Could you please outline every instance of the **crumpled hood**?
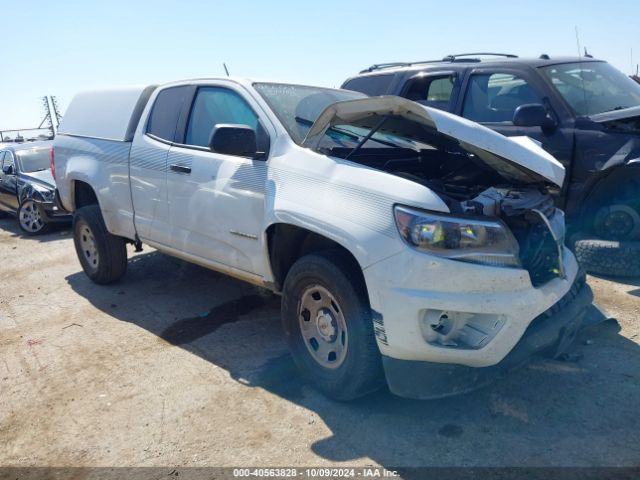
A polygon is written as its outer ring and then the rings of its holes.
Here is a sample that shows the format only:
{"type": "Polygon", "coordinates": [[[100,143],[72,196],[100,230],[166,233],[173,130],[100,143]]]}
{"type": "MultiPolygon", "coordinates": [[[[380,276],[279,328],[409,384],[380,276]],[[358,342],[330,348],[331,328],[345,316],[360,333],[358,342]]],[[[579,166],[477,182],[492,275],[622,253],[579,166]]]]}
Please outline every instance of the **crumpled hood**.
{"type": "Polygon", "coordinates": [[[506,137],[484,126],[446,112],[424,106],[415,102],[396,96],[382,96],[337,102],[326,108],[315,121],[303,143],[304,146],[317,151],[321,140],[328,128],[336,124],[372,127],[378,123],[384,115],[393,117],[379,129],[380,133],[400,136],[406,139],[428,143],[434,129],[443,135],[458,142],[462,148],[474,154],[486,164],[498,172],[505,178],[526,183],[551,182],[562,187],[565,175],[565,168],[557,160],[528,137],[506,137]]]}
{"type": "Polygon", "coordinates": [[[55,190],[56,187],[55,180],[50,169],[34,172],[22,172],[21,174],[22,178],[29,181],[52,190],[55,190]]]}

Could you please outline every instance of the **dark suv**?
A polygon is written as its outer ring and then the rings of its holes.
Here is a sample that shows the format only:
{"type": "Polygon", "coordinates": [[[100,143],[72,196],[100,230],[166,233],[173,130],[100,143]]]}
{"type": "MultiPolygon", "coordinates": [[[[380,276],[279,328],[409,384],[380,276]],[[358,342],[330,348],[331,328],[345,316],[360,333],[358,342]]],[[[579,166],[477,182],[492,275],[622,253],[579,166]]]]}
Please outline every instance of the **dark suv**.
{"type": "Polygon", "coordinates": [[[507,136],[527,136],[538,141],[565,166],[567,173],[564,186],[555,193],[557,203],[567,214],[572,246],[584,267],[595,273],[635,276],[640,274],[640,85],[607,63],[590,57],[556,58],[544,55],[534,59],[519,58],[514,55],[477,53],[446,56],[443,60],[373,65],[345,81],[341,88],[362,92],[368,95],[399,95],[427,106],[447,111],[485,125],[507,136]]]}

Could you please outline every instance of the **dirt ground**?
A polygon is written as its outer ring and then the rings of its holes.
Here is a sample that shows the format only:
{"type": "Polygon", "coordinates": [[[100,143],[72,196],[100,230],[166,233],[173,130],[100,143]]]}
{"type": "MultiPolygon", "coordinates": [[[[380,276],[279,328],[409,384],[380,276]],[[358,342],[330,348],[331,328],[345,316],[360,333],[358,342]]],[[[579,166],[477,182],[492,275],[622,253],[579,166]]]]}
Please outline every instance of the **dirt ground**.
{"type": "Polygon", "coordinates": [[[471,394],[435,401],[414,401],[398,398],[384,391],[349,404],[334,403],[300,382],[286,349],[279,322],[279,299],[238,281],[171,258],[150,249],[131,258],[125,279],[107,288],[93,285],[80,270],[68,229],[57,230],[36,239],[21,236],[13,218],[0,221],[0,466],[310,466],[314,465],[451,466],[636,466],[640,464],[640,278],[622,283],[589,277],[598,303],[617,319],[583,330],[573,349],[583,357],[571,363],[540,358],[494,385],[471,394]]]}

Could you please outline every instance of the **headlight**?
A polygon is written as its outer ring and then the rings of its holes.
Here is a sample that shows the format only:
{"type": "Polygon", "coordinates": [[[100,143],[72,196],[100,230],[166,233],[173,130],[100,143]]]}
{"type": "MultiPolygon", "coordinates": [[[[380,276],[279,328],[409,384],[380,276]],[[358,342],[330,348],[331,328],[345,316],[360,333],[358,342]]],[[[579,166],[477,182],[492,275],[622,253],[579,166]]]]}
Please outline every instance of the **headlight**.
{"type": "Polygon", "coordinates": [[[34,188],[35,192],[37,192],[37,194],[39,194],[43,201],[47,202],[52,201],[54,196],[54,192],[50,190],[42,188],[34,188]]]}
{"type": "Polygon", "coordinates": [[[496,266],[515,267],[520,266],[518,243],[512,233],[502,222],[471,218],[457,217],[441,214],[437,214],[399,206],[395,206],[394,212],[396,224],[402,238],[410,245],[420,250],[443,257],[457,260],[496,266]]]}

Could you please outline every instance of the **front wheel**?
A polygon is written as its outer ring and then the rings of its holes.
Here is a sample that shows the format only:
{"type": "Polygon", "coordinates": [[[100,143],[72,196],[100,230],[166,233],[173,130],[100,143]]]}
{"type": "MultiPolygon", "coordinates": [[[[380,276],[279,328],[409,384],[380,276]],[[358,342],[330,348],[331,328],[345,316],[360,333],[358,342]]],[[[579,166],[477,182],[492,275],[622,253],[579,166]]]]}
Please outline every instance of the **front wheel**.
{"type": "Polygon", "coordinates": [[[114,282],[124,275],[127,265],[127,253],[125,240],[108,232],[98,205],[89,205],[78,209],[75,213],[73,220],[74,242],[77,254],[84,271],[91,280],[98,284],[106,284],[114,282]]]}
{"type": "Polygon", "coordinates": [[[288,273],[284,284],[282,300],[282,321],[294,361],[304,378],[327,396],[339,400],[351,400],[379,389],[384,383],[380,353],[376,343],[365,285],[357,268],[349,258],[337,250],[304,256],[296,262],[288,273]]]}
{"type": "Polygon", "coordinates": [[[45,233],[49,229],[49,224],[45,221],[45,216],[40,207],[36,202],[30,199],[26,199],[21,203],[17,213],[18,213],[18,222],[21,229],[24,233],[31,236],[45,233]]]}

